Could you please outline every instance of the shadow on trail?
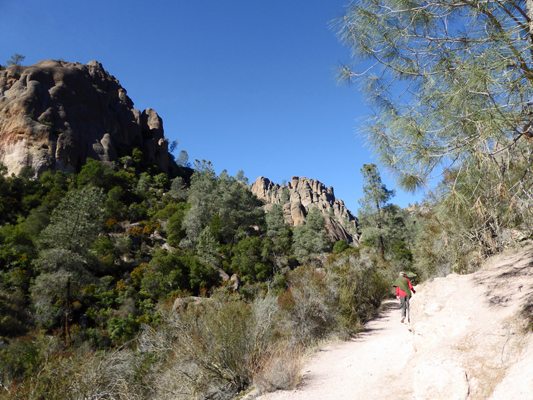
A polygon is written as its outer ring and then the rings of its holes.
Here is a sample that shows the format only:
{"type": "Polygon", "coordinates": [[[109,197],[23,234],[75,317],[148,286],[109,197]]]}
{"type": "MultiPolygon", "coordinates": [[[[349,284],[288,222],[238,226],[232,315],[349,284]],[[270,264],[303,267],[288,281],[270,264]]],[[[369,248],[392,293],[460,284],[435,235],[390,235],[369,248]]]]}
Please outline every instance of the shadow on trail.
{"type": "Polygon", "coordinates": [[[399,301],[393,300],[385,300],[382,304],[381,308],[377,315],[365,323],[365,326],[362,331],[357,334],[352,340],[357,341],[362,340],[369,336],[381,331],[385,331],[387,328],[382,328],[370,327],[369,324],[370,322],[381,321],[387,321],[392,316],[391,313],[398,312],[398,319],[400,314],[400,306],[399,301]]]}

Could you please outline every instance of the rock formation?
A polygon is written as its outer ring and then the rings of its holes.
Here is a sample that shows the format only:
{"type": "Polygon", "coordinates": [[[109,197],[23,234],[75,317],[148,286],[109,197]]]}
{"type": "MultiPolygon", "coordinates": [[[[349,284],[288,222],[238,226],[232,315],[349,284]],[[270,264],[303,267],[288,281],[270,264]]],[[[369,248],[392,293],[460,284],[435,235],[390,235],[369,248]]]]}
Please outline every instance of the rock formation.
{"type": "Polygon", "coordinates": [[[176,167],[168,152],[168,142],[164,137],[162,121],[154,110],[148,109],[142,112],[133,108],[133,103],[117,79],[104,70],[100,63],[92,61],[86,65],[61,61],[45,60],[31,66],[12,65],[0,72],[0,162],[7,166],[9,174],[18,172],[25,166],[32,167],[38,174],[48,169],[77,173],[88,157],[106,162],[116,161],[120,157],[131,154],[131,150],[136,147],[141,149],[147,161],[168,173],[176,167]]]}
{"type": "Polygon", "coordinates": [[[321,182],[303,177],[293,176],[290,183],[283,185],[276,184],[263,177],[257,178],[251,187],[252,193],[266,202],[265,211],[269,210],[273,204],[282,204],[286,221],[292,226],[305,223],[305,219],[310,209],[316,207],[322,212],[326,221],[326,228],[330,239],[334,241],[343,240],[350,244],[359,245],[358,238],[356,234],[357,220],[353,214],[348,210],[341,199],[335,199],[333,187],[326,188],[321,182]]]}
{"type": "Polygon", "coordinates": [[[480,271],[470,275],[457,275],[453,274],[424,283],[413,298],[411,313],[413,340],[415,355],[411,358],[402,378],[408,383],[411,375],[414,392],[413,399],[523,399],[532,398],[533,382],[533,336],[531,332],[533,317],[533,247],[528,247],[516,254],[496,256],[488,261],[480,271]]]}

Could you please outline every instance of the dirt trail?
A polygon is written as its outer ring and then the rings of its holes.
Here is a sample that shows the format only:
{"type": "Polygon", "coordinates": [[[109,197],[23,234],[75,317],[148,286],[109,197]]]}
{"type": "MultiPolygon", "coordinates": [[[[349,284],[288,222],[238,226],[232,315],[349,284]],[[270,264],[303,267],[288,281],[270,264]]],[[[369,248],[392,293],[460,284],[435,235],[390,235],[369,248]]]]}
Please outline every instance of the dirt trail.
{"type": "Polygon", "coordinates": [[[257,398],[261,400],[335,400],[339,399],[358,400],[379,400],[392,397],[396,400],[522,400],[533,399],[533,245],[520,251],[497,256],[487,261],[482,269],[470,275],[450,275],[427,282],[420,286],[411,301],[411,327],[401,323],[399,302],[395,300],[386,301],[380,315],[366,325],[366,329],[354,339],[327,347],[314,354],[303,369],[303,382],[297,390],[273,392],[257,398]]]}
{"type": "Polygon", "coordinates": [[[336,400],[341,399],[366,400],[383,399],[389,397],[393,394],[396,400],[412,398],[411,388],[402,384],[401,377],[407,363],[414,352],[411,335],[406,324],[401,323],[399,302],[395,300],[389,300],[384,303],[383,310],[378,317],[368,323],[364,331],[351,341],[339,343],[322,349],[313,355],[311,359],[303,371],[303,382],[297,390],[289,391],[280,391],[263,395],[256,399],[261,400],[297,400],[301,399],[310,400],[336,400]]]}

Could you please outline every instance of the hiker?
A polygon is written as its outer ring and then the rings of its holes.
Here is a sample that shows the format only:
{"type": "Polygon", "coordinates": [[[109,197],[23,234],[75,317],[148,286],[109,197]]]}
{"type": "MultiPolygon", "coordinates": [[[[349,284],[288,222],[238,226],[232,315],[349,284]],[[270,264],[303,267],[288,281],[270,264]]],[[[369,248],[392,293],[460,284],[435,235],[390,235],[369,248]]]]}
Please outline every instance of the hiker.
{"type": "Polygon", "coordinates": [[[401,308],[401,317],[402,315],[401,323],[404,323],[407,311],[408,318],[408,322],[410,322],[410,318],[409,301],[412,293],[416,293],[412,285],[410,280],[406,277],[404,272],[400,272],[398,277],[393,284],[396,288],[396,299],[400,300],[401,308]]]}

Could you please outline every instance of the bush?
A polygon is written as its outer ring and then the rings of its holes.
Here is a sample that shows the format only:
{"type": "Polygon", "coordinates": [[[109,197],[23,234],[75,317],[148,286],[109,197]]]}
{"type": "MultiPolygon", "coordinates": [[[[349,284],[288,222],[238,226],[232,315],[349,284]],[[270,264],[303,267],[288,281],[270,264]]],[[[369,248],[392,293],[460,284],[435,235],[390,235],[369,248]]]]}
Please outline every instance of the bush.
{"type": "Polygon", "coordinates": [[[152,360],[154,368],[150,384],[151,398],[167,398],[172,395],[172,398],[208,398],[227,399],[231,398],[257,380],[263,382],[264,391],[277,386],[289,387],[291,382],[296,382],[300,363],[301,349],[295,348],[290,351],[284,341],[279,341],[278,323],[280,314],[276,296],[268,295],[258,297],[251,303],[246,303],[236,294],[232,294],[220,289],[210,298],[196,299],[177,312],[173,312],[160,308],[163,319],[157,329],[145,325],[139,340],[139,350],[152,360]],[[282,355],[292,355],[292,366],[281,366],[279,361],[282,355]],[[280,376],[291,370],[287,377],[280,376]]]}
{"type": "MultiPolygon", "coordinates": [[[[9,398],[29,400],[38,399],[56,400],[71,399],[136,399],[151,398],[150,394],[145,388],[140,372],[147,372],[142,370],[145,361],[141,355],[136,355],[128,350],[115,351],[110,353],[97,353],[85,350],[71,351],[62,351],[54,350],[40,364],[36,364],[35,375],[19,382],[8,382],[9,398]]],[[[0,397],[4,394],[0,392],[0,397]]]]}
{"type": "Polygon", "coordinates": [[[301,266],[289,274],[289,289],[283,294],[279,296],[280,307],[285,311],[284,320],[284,329],[291,334],[291,341],[301,345],[307,345],[325,337],[334,329],[337,323],[337,315],[335,311],[336,300],[335,293],[330,290],[325,273],[308,266],[301,266]]]}
{"type": "Polygon", "coordinates": [[[41,356],[38,345],[35,342],[35,337],[31,335],[27,337],[22,337],[12,341],[7,345],[2,345],[0,352],[0,362],[3,378],[9,381],[16,379],[24,378],[33,374],[37,369],[41,360],[41,356]]]}
{"type": "Polygon", "coordinates": [[[350,336],[361,330],[363,323],[375,315],[381,304],[382,299],[390,292],[391,283],[379,272],[375,266],[370,265],[359,257],[348,254],[326,265],[328,285],[336,297],[336,307],[338,315],[338,332],[344,337],[350,336]]]}
{"type": "Polygon", "coordinates": [[[350,247],[344,240],[340,240],[336,242],[335,243],[333,247],[333,253],[338,254],[339,254],[343,252],[350,247]]]}
{"type": "Polygon", "coordinates": [[[9,294],[5,293],[0,293],[0,336],[9,337],[14,337],[25,334],[27,331],[31,321],[30,315],[26,308],[25,301],[19,296],[9,294]]]}
{"type": "Polygon", "coordinates": [[[159,360],[168,362],[159,364],[158,376],[163,377],[172,372],[173,382],[165,380],[158,382],[169,391],[181,390],[183,395],[224,399],[232,398],[240,391],[248,387],[252,381],[254,372],[259,368],[260,361],[269,348],[274,332],[274,323],[277,308],[274,297],[265,298],[254,305],[249,305],[240,300],[237,296],[218,291],[211,299],[192,305],[179,313],[166,313],[163,324],[156,330],[145,325],[140,341],[140,351],[152,353],[159,360]]]}
{"type": "Polygon", "coordinates": [[[152,259],[143,271],[143,274],[140,280],[141,288],[148,295],[155,299],[163,299],[167,297],[169,293],[181,289],[190,289],[189,281],[190,269],[176,254],[162,250],[158,250],[154,255],[152,259]]]}
{"type": "Polygon", "coordinates": [[[172,216],[168,220],[166,227],[168,242],[171,246],[178,247],[181,240],[183,240],[186,236],[186,232],[182,224],[184,219],[187,212],[190,208],[190,204],[182,202],[183,203],[178,203],[175,207],[176,209],[172,216]]]}
{"type": "Polygon", "coordinates": [[[253,382],[255,387],[261,394],[278,390],[288,390],[296,388],[301,381],[301,370],[303,363],[303,351],[301,347],[284,344],[279,346],[276,350],[266,355],[262,361],[262,365],[255,375],[253,382]]]}
{"type": "Polygon", "coordinates": [[[233,248],[234,255],[231,262],[232,270],[236,272],[244,283],[252,283],[260,281],[265,281],[273,275],[273,266],[266,261],[262,255],[262,240],[258,237],[244,238],[236,245],[233,248]]]}
{"type": "Polygon", "coordinates": [[[303,345],[308,345],[335,333],[346,339],[362,329],[363,323],[373,316],[379,308],[382,300],[390,291],[390,281],[375,267],[366,260],[361,259],[358,249],[353,250],[348,249],[341,255],[335,255],[329,258],[324,270],[318,270],[308,266],[300,266],[288,275],[288,289],[277,297],[279,304],[284,313],[282,324],[286,332],[290,332],[291,342],[303,345]]]}

